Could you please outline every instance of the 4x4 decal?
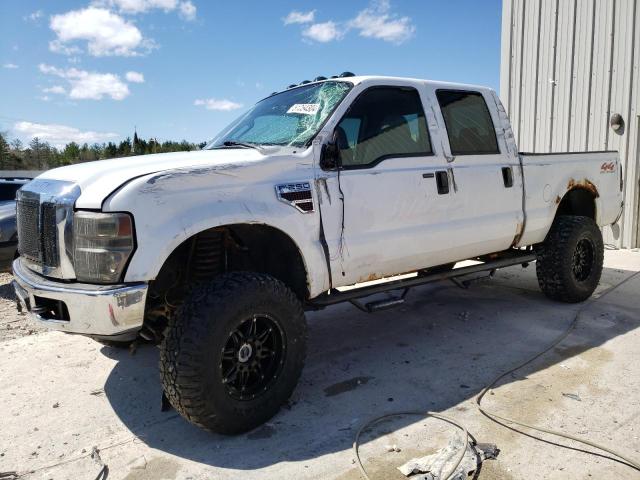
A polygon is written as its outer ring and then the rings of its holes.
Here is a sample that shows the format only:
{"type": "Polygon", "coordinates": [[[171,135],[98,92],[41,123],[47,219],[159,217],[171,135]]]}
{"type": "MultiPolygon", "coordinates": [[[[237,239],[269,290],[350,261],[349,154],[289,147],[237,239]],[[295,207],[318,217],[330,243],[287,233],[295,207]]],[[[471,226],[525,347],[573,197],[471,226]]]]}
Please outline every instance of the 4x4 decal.
{"type": "Polygon", "coordinates": [[[601,165],[600,170],[601,173],[611,173],[615,172],[615,168],[616,166],[614,162],[606,162],[601,165]]]}

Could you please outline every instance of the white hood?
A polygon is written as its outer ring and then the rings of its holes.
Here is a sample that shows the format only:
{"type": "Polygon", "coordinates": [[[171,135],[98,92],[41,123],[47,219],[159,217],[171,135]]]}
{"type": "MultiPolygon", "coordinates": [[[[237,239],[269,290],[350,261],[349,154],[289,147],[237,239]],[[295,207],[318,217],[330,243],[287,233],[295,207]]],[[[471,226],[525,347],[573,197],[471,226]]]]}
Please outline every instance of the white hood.
{"type": "Polygon", "coordinates": [[[113,192],[132,179],[154,173],[170,170],[197,167],[212,167],[224,165],[234,165],[239,166],[265,160],[269,157],[254,149],[234,148],[155,154],[97,161],[77,164],[49,170],[38,177],[40,179],[50,179],[70,181],[78,185],[81,190],[81,194],[76,203],[76,208],[87,208],[96,209],[101,208],[103,201],[113,192]]]}

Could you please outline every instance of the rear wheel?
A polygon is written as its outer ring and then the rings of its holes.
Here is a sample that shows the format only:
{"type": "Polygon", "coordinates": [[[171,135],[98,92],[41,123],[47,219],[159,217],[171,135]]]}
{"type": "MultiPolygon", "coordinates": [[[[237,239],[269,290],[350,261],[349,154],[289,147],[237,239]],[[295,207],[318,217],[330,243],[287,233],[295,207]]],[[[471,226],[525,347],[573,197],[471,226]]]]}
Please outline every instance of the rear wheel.
{"type": "Polygon", "coordinates": [[[540,288],[549,298],[570,303],[574,303],[583,301],[590,297],[598,285],[602,273],[604,254],[604,246],[600,229],[591,218],[582,216],[559,216],[554,222],[543,244],[538,247],[536,270],[540,288]]]}
{"type": "Polygon", "coordinates": [[[301,304],[291,290],[278,280],[267,275],[244,272],[234,272],[219,277],[209,284],[196,287],[170,321],[161,348],[160,370],[165,394],[174,408],[189,421],[208,430],[228,434],[239,433],[254,428],[272,417],[293,392],[302,370],[306,351],[306,324],[301,304]]]}

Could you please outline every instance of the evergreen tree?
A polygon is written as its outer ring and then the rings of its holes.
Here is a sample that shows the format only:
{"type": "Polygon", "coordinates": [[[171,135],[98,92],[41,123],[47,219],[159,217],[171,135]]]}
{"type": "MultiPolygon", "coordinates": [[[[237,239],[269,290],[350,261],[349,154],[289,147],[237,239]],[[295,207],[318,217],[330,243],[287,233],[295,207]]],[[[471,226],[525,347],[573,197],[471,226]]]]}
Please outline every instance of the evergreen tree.
{"type": "Polygon", "coordinates": [[[43,144],[38,137],[34,137],[29,144],[29,157],[33,163],[33,167],[38,170],[42,170],[43,166],[43,144]]]}
{"type": "Polygon", "coordinates": [[[124,157],[134,154],[142,155],[146,154],[195,150],[205,146],[206,142],[195,144],[183,140],[179,142],[168,140],[161,143],[155,138],[151,137],[147,140],[142,139],[134,132],[133,143],[129,137],[118,143],[110,142],[106,144],[79,145],[75,142],[70,142],[59,150],[38,138],[33,138],[26,149],[20,140],[16,139],[9,141],[6,134],[0,134],[0,169],[14,169],[43,170],[60,166],[89,161],[119,157],[124,157]]]}
{"type": "Polygon", "coordinates": [[[133,145],[133,154],[138,155],[145,153],[143,152],[145,151],[141,151],[141,146],[140,141],[137,135],[137,132],[134,128],[133,145]]]}
{"type": "Polygon", "coordinates": [[[112,142],[109,142],[106,146],[103,153],[104,157],[105,158],[109,159],[110,158],[114,158],[117,156],[118,152],[117,146],[112,142]]]}
{"type": "Polygon", "coordinates": [[[131,145],[131,141],[129,137],[128,137],[123,141],[121,141],[118,147],[117,152],[117,156],[120,157],[127,156],[131,154],[132,147],[131,145]]]}
{"type": "Polygon", "coordinates": [[[62,163],[66,165],[76,163],[80,161],[80,148],[78,144],[74,142],[70,142],[72,143],[67,144],[64,149],[62,153],[62,163]]]}
{"type": "Polygon", "coordinates": [[[6,140],[4,135],[0,131],[0,170],[7,169],[10,163],[10,152],[9,145],[6,140]]]}

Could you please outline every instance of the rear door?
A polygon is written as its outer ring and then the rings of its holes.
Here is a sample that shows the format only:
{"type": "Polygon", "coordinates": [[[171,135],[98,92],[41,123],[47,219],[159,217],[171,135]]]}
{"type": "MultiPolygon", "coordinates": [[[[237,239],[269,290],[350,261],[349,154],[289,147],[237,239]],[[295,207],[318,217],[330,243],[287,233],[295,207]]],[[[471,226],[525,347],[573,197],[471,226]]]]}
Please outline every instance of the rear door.
{"type": "Polygon", "coordinates": [[[444,144],[453,190],[453,200],[455,207],[451,219],[451,244],[456,246],[458,259],[462,259],[499,251],[509,248],[522,228],[523,216],[523,187],[519,158],[515,152],[510,152],[500,128],[500,117],[490,92],[456,89],[433,88],[431,93],[439,106],[440,119],[445,131],[444,144]]]}

